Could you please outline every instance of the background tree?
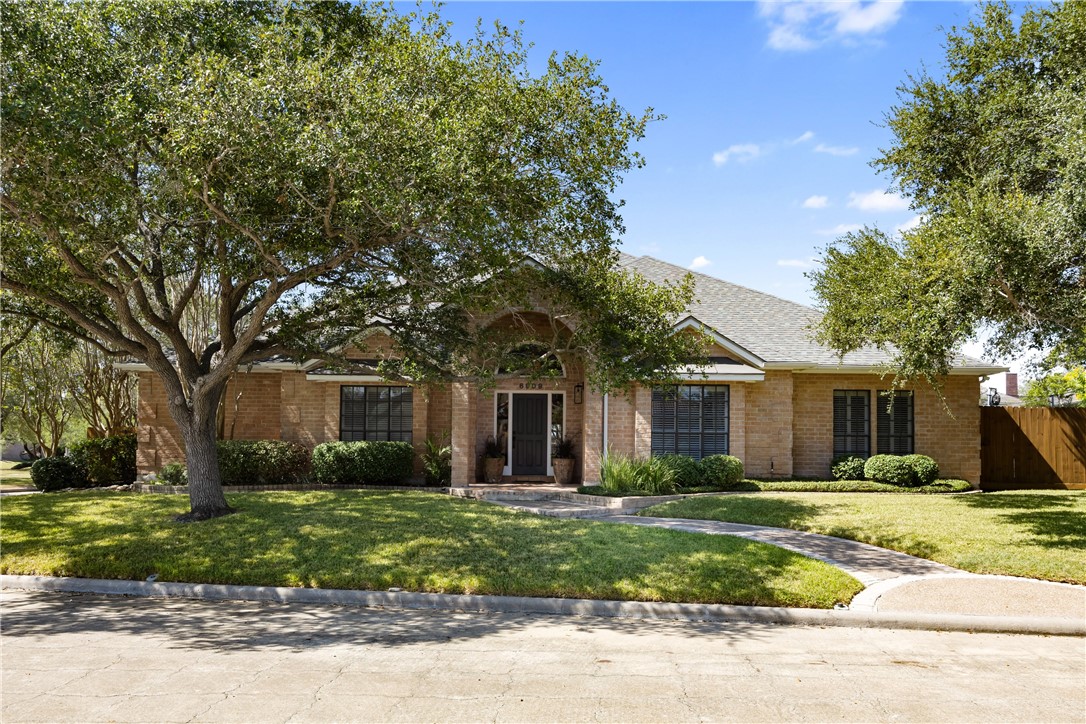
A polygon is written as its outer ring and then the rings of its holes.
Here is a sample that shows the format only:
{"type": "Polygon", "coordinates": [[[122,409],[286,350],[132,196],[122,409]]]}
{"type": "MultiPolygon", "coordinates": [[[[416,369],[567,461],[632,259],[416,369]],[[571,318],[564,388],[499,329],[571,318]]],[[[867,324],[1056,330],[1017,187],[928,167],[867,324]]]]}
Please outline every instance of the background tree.
{"type": "Polygon", "coordinates": [[[79,410],[71,392],[78,382],[79,367],[72,341],[61,335],[39,327],[29,332],[18,344],[8,349],[0,360],[0,374],[3,378],[2,417],[3,439],[22,443],[30,453],[46,457],[61,454],[66,444],[81,436],[77,431],[79,410]]]}
{"type": "Polygon", "coordinates": [[[1027,406],[1042,407],[1052,406],[1054,397],[1057,401],[1057,406],[1065,406],[1086,407],[1086,368],[1079,367],[1063,372],[1054,372],[1029,382],[1026,387],[1022,399],[1027,406]]]}
{"type": "Polygon", "coordinates": [[[96,346],[86,342],[77,343],[75,351],[77,370],[71,395],[82,419],[88,427],[88,435],[99,437],[111,436],[131,432],[136,424],[136,379],[134,375],[116,368],[112,359],[96,346]]]}
{"type": "Polygon", "coordinates": [[[380,320],[410,357],[412,379],[477,373],[479,327],[468,310],[485,313],[512,299],[576,289],[564,304],[583,319],[580,334],[600,362],[594,382],[604,386],[669,372],[668,364],[697,350],[682,334],[654,344],[654,354],[631,358],[623,344],[639,334],[616,323],[626,305],[652,328],[684,307],[690,288],[657,288],[615,270],[615,239],[623,229],[612,195],[623,173],[642,162],[629,145],[642,135],[649,116],[632,116],[608,96],[592,62],[580,56],[552,56],[541,76],[530,74],[521,38],[501,27],[460,44],[435,16],[404,17],[370,4],[276,2],[40,3],[6,5],[2,15],[2,272],[0,283],[16,300],[14,312],[78,336],[109,353],[143,362],[160,378],[186,447],[192,520],[227,513],[215,452],[216,415],[228,380],[237,369],[273,355],[316,357],[380,320]],[[203,289],[213,296],[212,333],[203,341],[186,334],[186,322],[203,289]],[[510,274],[529,254],[551,271],[546,274],[510,274]],[[498,298],[483,280],[502,280],[498,298]],[[549,283],[531,291],[515,285],[549,283]]]}
{"type": "Polygon", "coordinates": [[[1023,11],[1017,21],[1006,3],[979,5],[980,19],[948,34],[945,78],[911,77],[899,90],[900,102],[886,118],[895,140],[872,165],[888,173],[924,219],[920,226],[897,237],[871,228],[844,236],[826,250],[823,267],[810,275],[824,314],[816,336],[843,354],[870,343],[892,351],[895,371],[903,378],[944,375],[957,349],[981,328],[993,330],[986,349],[991,355],[1012,356],[1024,349],[1053,351],[1049,363],[1080,364],[1086,359],[1086,134],[1086,3],[1070,2],[1023,11]]]}

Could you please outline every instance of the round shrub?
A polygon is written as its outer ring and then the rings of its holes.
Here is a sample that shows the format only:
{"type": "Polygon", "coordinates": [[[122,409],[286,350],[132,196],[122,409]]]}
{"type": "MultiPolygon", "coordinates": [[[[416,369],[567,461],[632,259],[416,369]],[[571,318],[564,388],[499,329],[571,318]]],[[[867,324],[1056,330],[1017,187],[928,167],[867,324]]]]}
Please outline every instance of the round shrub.
{"type": "Polygon", "coordinates": [[[834,458],[831,467],[832,477],[836,480],[863,480],[864,476],[865,460],[855,455],[845,455],[834,458]]]}
{"type": "Polygon", "coordinates": [[[136,453],[137,443],[135,434],[126,434],[97,438],[91,438],[73,445],[70,456],[73,462],[85,471],[88,486],[101,486],[132,483],[136,476],[136,453]]]}
{"type": "Polygon", "coordinates": [[[277,440],[227,440],[216,443],[222,484],[228,486],[297,484],[305,481],[311,467],[311,458],[308,448],[296,443],[277,440]]]}
{"type": "Polygon", "coordinates": [[[163,466],[156,476],[158,481],[167,485],[183,486],[188,484],[187,471],[184,465],[178,462],[172,462],[163,466]]]}
{"type": "Polygon", "coordinates": [[[47,457],[35,461],[31,467],[31,477],[33,485],[41,492],[50,492],[68,488],[81,488],[87,485],[86,476],[81,467],[68,457],[47,457]]]}
{"type": "Polygon", "coordinates": [[[697,460],[684,455],[672,454],[667,454],[653,458],[673,472],[673,484],[678,488],[694,487],[702,484],[703,471],[697,460]]]}
{"type": "Polygon", "coordinates": [[[411,443],[395,441],[361,441],[357,442],[332,442],[319,444],[313,451],[312,462],[314,479],[321,484],[331,485],[354,484],[400,484],[412,476],[415,454],[411,443]]]}
{"type": "Polygon", "coordinates": [[[932,484],[938,477],[939,473],[939,467],[935,460],[928,456],[917,454],[906,455],[902,459],[912,468],[914,475],[914,484],[921,486],[932,484]]]}
{"type": "Polygon", "coordinates": [[[878,482],[901,486],[912,486],[914,478],[913,469],[903,457],[890,455],[875,455],[868,459],[864,466],[864,476],[868,479],[878,482]]]}
{"type": "Polygon", "coordinates": [[[742,461],[736,457],[728,455],[711,455],[702,459],[699,464],[702,471],[702,479],[704,483],[713,485],[730,486],[737,484],[744,478],[744,467],[742,461]]]}

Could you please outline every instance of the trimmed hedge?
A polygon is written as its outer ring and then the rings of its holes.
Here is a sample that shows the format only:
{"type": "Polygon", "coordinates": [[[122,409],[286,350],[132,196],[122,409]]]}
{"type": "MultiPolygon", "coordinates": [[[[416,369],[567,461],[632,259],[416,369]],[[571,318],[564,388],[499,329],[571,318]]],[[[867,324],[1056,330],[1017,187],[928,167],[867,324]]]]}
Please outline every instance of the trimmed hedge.
{"type": "Polygon", "coordinates": [[[832,477],[836,480],[864,480],[864,475],[865,459],[854,455],[844,455],[834,458],[831,464],[831,469],[832,477]]]}
{"type": "Polygon", "coordinates": [[[41,492],[51,492],[68,488],[80,488],[87,487],[87,480],[83,468],[71,459],[67,457],[47,457],[35,461],[30,468],[32,484],[41,492]]]}
{"type": "Polygon", "coordinates": [[[400,484],[412,476],[415,453],[411,444],[406,442],[361,441],[357,442],[331,442],[319,444],[313,451],[312,462],[314,480],[321,484],[400,484]]]}
{"type": "Polygon", "coordinates": [[[696,487],[702,483],[703,477],[703,471],[698,461],[688,456],[676,454],[666,454],[654,458],[661,464],[670,469],[673,474],[673,484],[680,488],[696,487]]]}
{"type": "Polygon", "coordinates": [[[89,486],[102,486],[133,483],[136,476],[136,453],[137,443],[135,434],[127,434],[98,438],[91,438],[73,445],[70,454],[71,462],[82,468],[89,486]]]}
{"type": "Polygon", "coordinates": [[[311,458],[308,448],[296,443],[277,440],[225,440],[216,443],[222,484],[228,486],[295,484],[305,481],[311,468],[311,458]]]}
{"type": "Polygon", "coordinates": [[[711,455],[702,459],[699,464],[702,471],[702,481],[707,484],[721,486],[732,486],[739,483],[744,478],[744,467],[742,462],[739,458],[728,455],[711,455]]]}
{"type": "Polygon", "coordinates": [[[913,485],[925,486],[934,482],[939,477],[939,467],[935,460],[928,456],[919,454],[911,454],[903,457],[903,460],[912,468],[914,475],[913,485]]]}
{"type": "Polygon", "coordinates": [[[902,456],[888,455],[875,455],[868,459],[864,466],[864,476],[868,479],[878,482],[901,486],[912,486],[915,478],[915,474],[911,465],[902,456]]]}

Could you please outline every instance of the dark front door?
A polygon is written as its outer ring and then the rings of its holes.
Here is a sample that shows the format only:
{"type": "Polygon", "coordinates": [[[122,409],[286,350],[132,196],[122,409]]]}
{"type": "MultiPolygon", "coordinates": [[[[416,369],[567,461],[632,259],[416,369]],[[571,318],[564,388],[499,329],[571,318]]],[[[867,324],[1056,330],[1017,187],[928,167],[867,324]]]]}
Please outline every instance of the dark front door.
{"type": "Polygon", "coordinates": [[[512,434],[513,458],[511,471],[513,475],[547,475],[547,416],[548,394],[513,394],[512,434]]]}

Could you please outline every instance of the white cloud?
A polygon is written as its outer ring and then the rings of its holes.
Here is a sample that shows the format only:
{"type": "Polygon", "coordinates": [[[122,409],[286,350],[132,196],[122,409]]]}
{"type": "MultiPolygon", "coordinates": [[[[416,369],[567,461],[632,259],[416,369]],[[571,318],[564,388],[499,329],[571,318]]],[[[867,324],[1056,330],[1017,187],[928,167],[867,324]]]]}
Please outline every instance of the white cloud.
{"type": "Polygon", "coordinates": [[[737,161],[742,162],[752,160],[762,154],[762,149],[760,145],[751,143],[745,144],[735,144],[730,146],[725,150],[714,153],[712,158],[715,165],[719,167],[724,165],[733,158],[737,161]]]}
{"type": "Polygon", "coordinates": [[[880,34],[894,25],[900,18],[903,8],[902,0],[843,0],[835,2],[781,2],[773,0],[759,0],[758,13],[769,25],[768,46],[777,50],[794,51],[810,50],[821,45],[837,42],[853,42],[857,39],[880,34]]]}
{"type": "Polygon", "coordinates": [[[813,267],[817,261],[814,257],[806,259],[780,259],[776,261],[777,266],[786,267],[806,269],[813,267]]]}
{"type": "Polygon", "coordinates": [[[802,208],[817,209],[825,208],[828,204],[828,197],[826,196],[814,195],[807,198],[802,204],[802,208]]]}
{"type": "Polygon", "coordinates": [[[791,144],[798,144],[803,143],[810,140],[814,138],[815,134],[811,131],[808,130],[798,137],[793,140],[791,144]]]}
{"type": "Polygon", "coordinates": [[[825,144],[818,143],[813,150],[817,153],[823,153],[836,156],[848,156],[856,154],[860,149],[857,147],[830,146],[825,144]]]}
{"type": "Polygon", "coordinates": [[[827,236],[838,236],[857,231],[863,228],[863,224],[839,224],[832,228],[820,230],[816,232],[820,235],[827,236]]]}
{"type": "Polygon", "coordinates": [[[866,193],[854,192],[850,193],[850,199],[847,207],[858,209],[862,211],[901,211],[909,208],[909,202],[904,198],[878,190],[874,190],[866,193]]]}
{"type": "Polygon", "coordinates": [[[923,215],[916,215],[907,221],[897,226],[895,230],[899,233],[910,231],[918,227],[924,220],[923,215]]]}
{"type": "Polygon", "coordinates": [[[713,263],[704,256],[699,255],[691,261],[691,262],[688,266],[689,269],[694,270],[700,269],[711,265],[713,263]]]}

